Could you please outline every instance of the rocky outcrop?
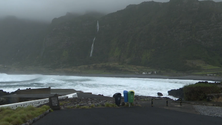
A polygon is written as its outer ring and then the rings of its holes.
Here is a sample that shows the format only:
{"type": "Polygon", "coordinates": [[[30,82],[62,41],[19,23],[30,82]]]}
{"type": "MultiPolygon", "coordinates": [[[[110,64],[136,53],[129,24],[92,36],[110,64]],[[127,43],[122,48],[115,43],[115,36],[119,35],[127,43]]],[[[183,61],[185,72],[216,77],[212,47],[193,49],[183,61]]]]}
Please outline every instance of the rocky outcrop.
{"type": "Polygon", "coordinates": [[[0,90],[0,97],[4,95],[7,95],[8,93],[2,90],[0,90]]]}
{"type": "Polygon", "coordinates": [[[2,90],[0,90],[0,105],[5,104],[7,103],[5,98],[4,98],[1,96],[9,95],[9,93],[2,90]]]}
{"type": "Polygon", "coordinates": [[[173,89],[169,91],[168,90],[168,95],[178,98],[184,98],[183,89],[181,88],[177,89],[173,89]]]}
{"type": "Polygon", "coordinates": [[[157,93],[157,94],[159,97],[164,95],[160,92],[157,93]]]}

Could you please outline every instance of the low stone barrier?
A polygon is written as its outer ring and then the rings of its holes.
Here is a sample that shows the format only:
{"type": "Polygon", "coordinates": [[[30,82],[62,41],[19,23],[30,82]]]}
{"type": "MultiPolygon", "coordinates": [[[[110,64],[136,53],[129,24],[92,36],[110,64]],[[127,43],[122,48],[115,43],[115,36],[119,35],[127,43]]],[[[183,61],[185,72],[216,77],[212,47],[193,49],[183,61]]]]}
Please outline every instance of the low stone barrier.
{"type": "MultiPolygon", "coordinates": [[[[49,102],[49,98],[43,98],[45,99],[41,99],[29,101],[22,102],[9,104],[4,105],[0,105],[0,108],[7,107],[14,109],[18,108],[19,107],[24,107],[31,106],[35,107],[45,104],[49,102]]],[[[58,99],[62,99],[71,98],[77,97],[77,94],[76,93],[72,93],[72,94],[61,96],[58,97],[58,99]]]]}

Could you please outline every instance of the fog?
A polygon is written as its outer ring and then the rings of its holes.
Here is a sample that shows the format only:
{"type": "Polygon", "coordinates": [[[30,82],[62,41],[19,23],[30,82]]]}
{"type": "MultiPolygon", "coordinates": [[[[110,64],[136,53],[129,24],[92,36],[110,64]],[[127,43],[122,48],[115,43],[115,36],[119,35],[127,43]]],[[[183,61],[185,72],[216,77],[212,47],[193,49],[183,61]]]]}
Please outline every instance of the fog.
{"type": "MultiPolygon", "coordinates": [[[[0,0],[0,18],[7,16],[15,16],[19,18],[24,18],[28,19],[41,20],[51,21],[53,18],[62,16],[66,14],[67,12],[80,13],[84,13],[88,11],[95,11],[99,12],[106,13],[114,12],[118,10],[124,9],[127,5],[132,4],[138,4],[142,2],[148,0],[0,0]]],[[[154,0],[152,1],[163,2],[167,2],[170,0],[154,0]]]]}
{"type": "MultiPolygon", "coordinates": [[[[118,11],[116,10],[124,9],[127,5],[132,4],[138,4],[146,0],[0,0],[0,17],[11,16],[15,16],[19,18],[23,18],[39,20],[44,20],[51,21],[53,18],[62,16],[66,14],[68,12],[80,13],[84,13],[88,11],[96,11],[104,13],[108,13],[118,11]]],[[[165,2],[169,0],[167,0],[155,0],[159,2],[165,2]]]]}

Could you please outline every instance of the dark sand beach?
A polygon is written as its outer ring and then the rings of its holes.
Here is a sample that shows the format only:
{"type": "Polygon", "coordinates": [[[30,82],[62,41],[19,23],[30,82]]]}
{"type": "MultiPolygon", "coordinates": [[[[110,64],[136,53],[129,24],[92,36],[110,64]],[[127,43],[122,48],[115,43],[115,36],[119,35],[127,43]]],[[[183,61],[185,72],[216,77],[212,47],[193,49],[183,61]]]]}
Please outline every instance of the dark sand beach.
{"type": "Polygon", "coordinates": [[[181,79],[198,80],[215,81],[222,81],[222,76],[218,76],[196,75],[178,74],[174,73],[174,74],[140,74],[123,74],[119,73],[103,74],[94,74],[78,73],[62,72],[52,71],[44,70],[44,72],[34,71],[8,71],[4,73],[11,74],[35,74],[52,75],[59,75],[76,76],[80,76],[97,77],[114,77],[131,78],[151,78],[168,79],[181,79]]]}
{"type": "Polygon", "coordinates": [[[167,79],[180,79],[195,80],[199,80],[214,81],[222,81],[222,77],[216,76],[212,76],[196,75],[182,75],[184,76],[180,75],[176,76],[158,75],[147,75],[137,74],[139,75],[135,74],[72,74],[75,76],[83,76],[98,77],[115,77],[130,78],[152,78],[167,79]]]}

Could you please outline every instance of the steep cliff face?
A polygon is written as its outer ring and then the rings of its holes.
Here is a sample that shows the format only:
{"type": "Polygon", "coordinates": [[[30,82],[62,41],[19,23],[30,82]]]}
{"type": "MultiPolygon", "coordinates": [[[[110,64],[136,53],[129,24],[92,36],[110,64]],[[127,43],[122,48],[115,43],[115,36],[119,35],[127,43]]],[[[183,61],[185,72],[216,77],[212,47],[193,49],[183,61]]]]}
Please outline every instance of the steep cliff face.
{"type": "Polygon", "coordinates": [[[88,13],[90,14],[80,15],[72,14],[68,13],[67,15],[53,20],[49,29],[48,35],[45,37],[44,42],[43,51],[42,53],[43,63],[61,67],[66,66],[78,65],[87,64],[88,60],[89,60],[90,50],[93,39],[95,37],[96,33],[96,23],[99,16],[100,18],[100,14],[96,14],[88,13]]]}
{"type": "Polygon", "coordinates": [[[41,22],[26,20],[19,19],[15,17],[8,17],[0,20],[0,65],[22,64],[29,64],[31,65],[35,63],[39,58],[40,50],[42,46],[42,40],[44,37],[48,24],[44,22],[41,22]]]}
{"type": "Polygon", "coordinates": [[[99,18],[91,15],[77,16],[79,15],[68,15],[52,21],[51,28],[48,35],[45,39],[44,46],[45,50],[43,56],[44,60],[49,62],[53,60],[57,66],[86,64],[100,62],[116,62],[126,64],[131,64],[149,66],[159,68],[182,70],[188,70],[198,68],[197,66],[192,64],[192,60],[200,60],[212,65],[222,66],[222,53],[220,49],[222,46],[222,36],[220,35],[222,32],[222,4],[209,1],[204,1],[200,2],[196,0],[172,0],[166,3],[152,2],[144,2],[138,5],[129,5],[124,9],[99,18]],[[91,48],[92,40],[96,35],[96,40],[93,55],[90,59],[89,55],[91,48]],[[96,34],[96,23],[98,19],[100,23],[100,31],[96,34]]]}
{"type": "Polygon", "coordinates": [[[111,40],[105,39],[111,47],[108,56],[110,61],[118,61],[118,62],[157,67],[162,68],[168,68],[182,70],[197,68],[196,66],[186,63],[190,60],[202,60],[213,65],[221,65],[221,56],[222,54],[220,50],[222,43],[221,44],[222,36],[218,34],[222,32],[221,28],[222,24],[221,19],[222,10],[221,3],[189,1],[191,2],[174,3],[170,2],[168,3],[146,2],[142,3],[139,5],[129,6],[124,10],[108,15],[101,19],[105,23],[104,30],[107,34],[112,34],[111,40]]]}
{"type": "Polygon", "coordinates": [[[169,0],[171,1],[166,3],[154,2],[144,2],[138,5],[129,5],[124,9],[104,16],[104,15],[96,13],[89,13],[84,15],[72,14],[68,13],[64,16],[53,20],[44,35],[33,39],[42,39],[37,45],[33,41],[31,45],[39,48],[24,51],[30,54],[37,53],[37,51],[33,52],[33,50],[38,50],[39,54],[27,56],[25,57],[37,57],[37,64],[52,67],[68,67],[78,65],[107,62],[115,62],[123,64],[129,64],[140,65],[163,69],[188,70],[198,69],[197,61],[212,65],[221,67],[222,65],[222,10],[222,3],[220,2],[216,3],[212,1],[184,0],[169,0]],[[93,56],[90,57],[91,48],[94,37],[96,38],[94,46],[93,56]],[[97,22],[98,20],[100,29],[98,33],[96,29],[97,22]]]}

